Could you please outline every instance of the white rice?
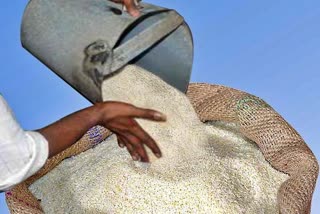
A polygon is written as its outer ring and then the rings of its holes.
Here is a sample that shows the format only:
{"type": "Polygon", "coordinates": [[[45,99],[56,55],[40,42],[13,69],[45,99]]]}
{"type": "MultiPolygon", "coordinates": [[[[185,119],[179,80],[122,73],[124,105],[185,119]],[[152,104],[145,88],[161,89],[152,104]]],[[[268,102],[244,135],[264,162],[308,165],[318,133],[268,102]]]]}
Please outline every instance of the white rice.
{"type": "Polygon", "coordinates": [[[264,158],[255,144],[242,136],[235,125],[221,122],[201,123],[186,96],[167,84],[159,78],[148,72],[136,66],[128,66],[115,76],[106,80],[102,87],[104,100],[115,100],[131,103],[139,107],[155,109],[166,114],[168,118],[167,123],[157,123],[138,119],[139,124],[155,139],[162,151],[164,157],[157,159],[149,150],[150,164],[134,163],[127,151],[118,147],[115,136],[112,136],[99,145],[75,157],[65,160],[56,168],[30,186],[32,193],[41,200],[41,205],[46,213],[174,213],[277,213],[277,205],[276,198],[278,189],[288,176],[273,169],[264,158]]]}

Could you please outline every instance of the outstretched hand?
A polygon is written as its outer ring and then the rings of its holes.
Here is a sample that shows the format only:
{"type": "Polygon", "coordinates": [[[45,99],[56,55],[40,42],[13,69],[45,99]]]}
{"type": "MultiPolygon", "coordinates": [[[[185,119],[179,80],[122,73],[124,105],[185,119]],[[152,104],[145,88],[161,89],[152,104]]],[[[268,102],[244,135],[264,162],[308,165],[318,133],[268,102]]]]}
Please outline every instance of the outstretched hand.
{"type": "Polygon", "coordinates": [[[98,103],[93,106],[84,109],[67,116],[56,122],[48,126],[38,130],[47,140],[49,144],[49,158],[63,151],[79,140],[91,127],[98,125],[103,126],[117,135],[119,147],[126,147],[134,160],[139,160],[147,163],[149,160],[144,146],[149,147],[157,157],[161,157],[161,151],[155,142],[149,134],[145,132],[135,120],[137,118],[145,119],[160,122],[166,120],[166,117],[161,113],[153,110],[140,108],[134,106],[126,103],[109,101],[109,102],[98,103]]]}
{"type": "Polygon", "coordinates": [[[138,6],[135,4],[140,1],[138,0],[109,0],[116,3],[118,3],[123,4],[126,8],[129,14],[133,16],[134,17],[138,17],[140,14],[138,6]]]}
{"type": "Polygon", "coordinates": [[[134,106],[126,103],[118,102],[106,102],[104,103],[98,104],[102,109],[103,115],[99,124],[114,132],[117,136],[119,146],[122,148],[126,147],[129,152],[134,160],[140,160],[143,162],[148,162],[149,160],[148,156],[144,147],[144,145],[148,146],[157,157],[160,158],[162,153],[156,143],[149,134],[144,131],[141,127],[135,120],[135,118],[145,119],[158,122],[165,121],[166,117],[161,113],[153,110],[140,108],[134,106]]]}

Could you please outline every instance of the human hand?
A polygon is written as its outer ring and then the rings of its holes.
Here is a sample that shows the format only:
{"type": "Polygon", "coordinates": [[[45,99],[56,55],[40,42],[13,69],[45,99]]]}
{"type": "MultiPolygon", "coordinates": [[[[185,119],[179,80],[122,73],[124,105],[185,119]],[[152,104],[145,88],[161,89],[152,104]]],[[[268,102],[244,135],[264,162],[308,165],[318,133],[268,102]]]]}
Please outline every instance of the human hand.
{"type": "Polygon", "coordinates": [[[149,134],[145,132],[142,128],[135,120],[135,118],[147,119],[148,120],[160,122],[162,121],[166,121],[166,116],[159,112],[153,110],[140,108],[134,106],[126,103],[109,101],[111,102],[98,103],[96,106],[101,109],[102,114],[100,117],[99,125],[101,125],[108,129],[117,135],[118,143],[121,148],[126,147],[133,159],[134,160],[140,160],[143,162],[150,162],[144,146],[145,145],[149,147],[155,155],[156,157],[161,158],[161,152],[159,148],[156,143],[149,134]]]}
{"type": "Polygon", "coordinates": [[[138,7],[138,2],[141,0],[109,0],[116,3],[118,3],[123,4],[126,8],[128,12],[131,16],[136,17],[140,16],[139,8],[138,7]]]}

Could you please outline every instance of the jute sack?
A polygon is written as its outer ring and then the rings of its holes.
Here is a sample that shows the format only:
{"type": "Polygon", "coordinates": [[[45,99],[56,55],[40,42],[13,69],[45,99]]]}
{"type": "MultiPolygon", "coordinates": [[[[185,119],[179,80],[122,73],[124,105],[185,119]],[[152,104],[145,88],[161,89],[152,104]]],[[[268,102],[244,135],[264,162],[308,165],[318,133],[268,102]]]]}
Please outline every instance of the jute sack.
{"type": "MultiPolygon", "coordinates": [[[[289,179],[283,183],[278,191],[278,198],[279,212],[291,214],[296,213],[310,213],[312,197],[318,175],[319,167],[316,159],[314,155],[297,132],[278,114],[266,103],[257,97],[237,90],[221,86],[204,84],[190,84],[187,94],[198,114],[202,122],[218,120],[235,123],[239,126],[242,133],[250,139],[256,142],[267,161],[276,169],[289,175],[289,179]]],[[[49,160],[40,172],[25,182],[15,187],[13,190],[6,193],[6,199],[11,213],[26,213],[30,214],[39,213],[43,213],[39,201],[28,191],[28,186],[51,170],[65,158],[76,155],[90,148],[103,140],[112,133],[100,127],[94,127],[78,142],[68,149],[49,160]]]]}

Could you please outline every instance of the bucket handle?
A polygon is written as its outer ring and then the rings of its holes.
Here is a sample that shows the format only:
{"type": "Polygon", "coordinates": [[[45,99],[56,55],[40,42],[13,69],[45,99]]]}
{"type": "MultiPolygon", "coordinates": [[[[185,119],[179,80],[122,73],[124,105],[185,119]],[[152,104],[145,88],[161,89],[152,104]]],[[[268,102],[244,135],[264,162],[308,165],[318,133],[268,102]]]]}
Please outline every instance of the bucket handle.
{"type": "Polygon", "coordinates": [[[111,75],[118,70],[127,64],[136,57],[178,28],[184,21],[183,17],[176,12],[172,10],[168,12],[168,14],[160,19],[149,27],[138,34],[119,47],[113,50],[109,45],[107,41],[103,40],[98,40],[88,46],[85,50],[86,55],[83,62],[83,72],[91,78],[98,88],[106,77],[111,75]]]}
{"type": "MultiPolygon", "coordinates": [[[[113,51],[113,58],[111,68],[110,67],[111,72],[117,71],[119,69],[124,66],[133,59],[145,51],[153,45],[178,28],[184,21],[183,17],[174,11],[169,11],[167,16],[160,19],[148,28],[141,32],[125,43],[113,51]]],[[[105,71],[104,75],[108,74],[108,71],[105,71]]]]}

